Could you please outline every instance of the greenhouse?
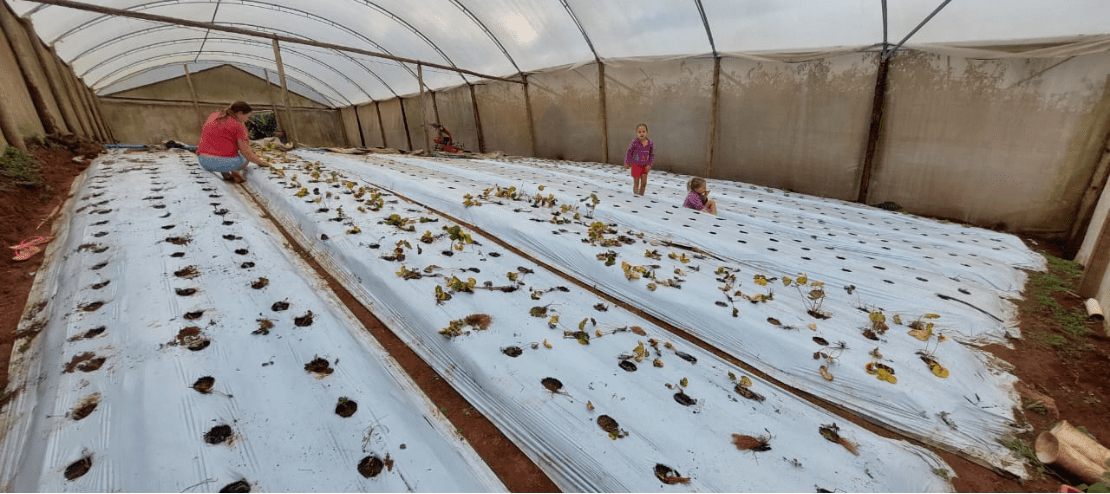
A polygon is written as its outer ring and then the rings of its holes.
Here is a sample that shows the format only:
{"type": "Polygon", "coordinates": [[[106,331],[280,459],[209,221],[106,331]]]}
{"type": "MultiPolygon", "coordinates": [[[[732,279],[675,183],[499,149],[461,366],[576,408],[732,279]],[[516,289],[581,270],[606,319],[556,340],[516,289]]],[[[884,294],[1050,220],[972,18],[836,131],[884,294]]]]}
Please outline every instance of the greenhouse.
{"type": "Polygon", "coordinates": [[[6,188],[18,155],[41,159],[78,140],[95,150],[58,161],[68,181],[38,194],[49,216],[10,206],[0,238],[16,243],[10,276],[30,289],[0,300],[11,350],[0,413],[0,484],[6,491],[275,491],[934,492],[1107,486],[1109,445],[1110,344],[1101,308],[1110,306],[1110,197],[1110,3],[1088,0],[1048,4],[1031,0],[641,1],[516,0],[140,1],[7,0],[0,10],[0,190],[15,204],[28,179],[6,188]],[[208,126],[224,110],[245,125],[242,178],[203,165],[208,126]],[[652,143],[644,192],[631,191],[635,147],[652,143]],[[684,208],[702,178],[718,213],[684,208]],[[1053,442],[1077,425],[1086,449],[1053,442]],[[1034,354],[1073,362],[1035,367],[1034,354]]]}

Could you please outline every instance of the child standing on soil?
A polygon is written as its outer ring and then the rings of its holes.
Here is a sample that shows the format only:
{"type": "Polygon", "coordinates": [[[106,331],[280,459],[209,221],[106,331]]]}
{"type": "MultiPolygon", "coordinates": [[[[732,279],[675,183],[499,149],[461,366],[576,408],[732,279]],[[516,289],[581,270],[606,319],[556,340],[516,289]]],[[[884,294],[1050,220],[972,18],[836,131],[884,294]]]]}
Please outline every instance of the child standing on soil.
{"type": "Polygon", "coordinates": [[[633,139],[627,152],[624,164],[625,167],[630,167],[633,180],[633,191],[634,195],[643,195],[646,187],[647,176],[654,159],[654,146],[652,141],[647,137],[648,133],[648,126],[644,123],[637,124],[637,137],[633,139]]]}
{"type": "Polygon", "coordinates": [[[695,177],[690,179],[687,185],[689,192],[682,207],[694,209],[700,211],[705,211],[717,216],[717,207],[715,201],[708,199],[707,183],[703,178],[695,177]]]}

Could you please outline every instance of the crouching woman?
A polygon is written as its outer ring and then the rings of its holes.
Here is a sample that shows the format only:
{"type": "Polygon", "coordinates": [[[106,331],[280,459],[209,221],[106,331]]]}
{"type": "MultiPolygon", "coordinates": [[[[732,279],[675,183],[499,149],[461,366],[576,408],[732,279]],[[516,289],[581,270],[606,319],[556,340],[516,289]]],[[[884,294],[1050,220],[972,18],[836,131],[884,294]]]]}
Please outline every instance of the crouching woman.
{"type": "Polygon", "coordinates": [[[221,174],[225,180],[232,180],[239,184],[245,181],[244,176],[248,162],[264,167],[269,166],[251,151],[245,124],[253,109],[246,102],[236,101],[222,111],[210,114],[203,127],[197,149],[198,162],[204,169],[221,174]]]}

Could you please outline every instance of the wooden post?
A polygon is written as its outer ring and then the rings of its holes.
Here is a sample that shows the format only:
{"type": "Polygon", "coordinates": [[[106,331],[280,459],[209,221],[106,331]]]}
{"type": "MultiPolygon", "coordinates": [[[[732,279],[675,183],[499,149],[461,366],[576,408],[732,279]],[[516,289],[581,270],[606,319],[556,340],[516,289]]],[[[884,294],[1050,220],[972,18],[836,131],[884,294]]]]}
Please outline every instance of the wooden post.
{"type": "Polygon", "coordinates": [[[183,64],[185,76],[190,93],[194,109],[199,121],[203,123],[206,119],[205,115],[201,112],[195,87],[191,79],[191,74],[188,68],[187,64],[183,64]]]}
{"type": "Polygon", "coordinates": [[[382,147],[387,148],[389,147],[387,142],[380,110],[380,103],[375,101],[375,108],[380,131],[382,140],[382,147]]]}
{"type": "Polygon", "coordinates": [[[473,84],[468,84],[472,100],[472,104],[476,128],[477,129],[478,149],[480,153],[485,153],[485,146],[479,109],[473,84]]]}
{"type": "Polygon", "coordinates": [[[360,115],[359,114],[357,105],[352,105],[351,108],[353,109],[356,120],[356,126],[358,133],[359,141],[361,148],[367,148],[366,144],[365,139],[362,128],[360,115]]]}
{"type": "Polygon", "coordinates": [[[279,43],[277,39],[273,39],[272,44],[275,57],[275,61],[279,72],[279,76],[283,97],[284,104],[287,112],[289,129],[285,129],[290,143],[296,145],[298,142],[298,134],[294,116],[293,117],[283,64],[281,59],[279,43]]]}
{"type": "Polygon", "coordinates": [[[602,145],[602,163],[609,163],[608,137],[607,133],[608,127],[607,117],[606,98],[605,73],[604,69],[605,65],[597,58],[597,62],[599,73],[599,113],[601,129],[602,145]]]}
{"type": "Polygon", "coordinates": [[[868,199],[870,181],[872,176],[876,151],[881,136],[882,120],[887,86],[889,59],[880,52],[878,70],[873,98],[870,127],[858,191],[857,202],[866,204],[868,199]]]}
{"type": "Polygon", "coordinates": [[[533,121],[533,115],[530,101],[529,84],[527,81],[527,74],[521,74],[525,99],[526,113],[528,124],[530,151],[531,156],[536,156],[535,131],[533,121]]]}
{"type": "Polygon", "coordinates": [[[705,174],[705,178],[711,178],[713,174],[713,168],[714,150],[717,132],[719,99],[719,90],[721,59],[719,56],[714,56],[714,75],[712,87],[712,98],[711,115],[708,140],[707,149],[707,164],[705,174]]]}
{"type": "MultiPolygon", "coordinates": [[[[38,39],[33,39],[32,43],[40,64],[44,70],[53,96],[61,113],[65,132],[76,133],[81,128],[73,107],[73,103],[69,98],[56,65],[51,58],[51,54],[38,39]]],[[[25,27],[30,25],[28,20],[22,19],[25,27]]],[[[27,31],[32,31],[29,27],[27,31]]]]}
{"type": "Polygon", "coordinates": [[[1110,216],[1106,217],[1098,234],[1097,240],[1080,279],[1077,289],[1077,294],[1085,298],[1095,298],[1107,272],[1108,265],[1110,265],[1110,216]]]}
{"type": "Polygon", "coordinates": [[[267,69],[264,69],[264,74],[266,81],[266,90],[271,106],[271,110],[274,114],[277,128],[284,131],[284,127],[282,126],[280,117],[272,91],[272,85],[270,81],[267,69]]]}
{"type": "Polygon", "coordinates": [[[398,96],[397,99],[398,100],[401,112],[403,127],[405,131],[406,137],[406,142],[408,146],[408,151],[413,151],[412,138],[410,130],[409,130],[407,113],[402,98],[398,96]]]}
{"type": "Polygon", "coordinates": [[[67,93],[78,122],[78,126],[72,130],[76,134],[81,134],[89,138],[93,134],[77,92],[72,71],[61,60],[53,49],[51,51],[51,58],[59,74],[60,81],[67,93]]]}
{"type": "Polygon", "coordinates": [[[432,155],[431,143],[426,116],[427,107],[426,103],[425,90],[422,74],[422,65],[417,63],[417,69],[418,81],[420,88],[420,120],[423,133],[425,146],[424,151],[425,155],[432,155]]]}

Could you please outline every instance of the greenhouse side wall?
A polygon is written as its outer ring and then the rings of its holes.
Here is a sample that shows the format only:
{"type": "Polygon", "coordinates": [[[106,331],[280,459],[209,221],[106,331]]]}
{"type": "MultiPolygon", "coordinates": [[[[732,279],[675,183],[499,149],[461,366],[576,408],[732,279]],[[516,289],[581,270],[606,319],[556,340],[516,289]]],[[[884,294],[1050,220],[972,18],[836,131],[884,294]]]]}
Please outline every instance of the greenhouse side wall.
{"type": "MultiPolygon", "coordinates": [[[[0,36],[0,103],[4,124],[3,128],[6,139],[10,144],[28,137],[44,135],[44,129],[21,73],[21,67],[15,53],[9,43],[6,36],[0,36]]],[[[6,4],[0,8],[7,9],[6,4]]]]}
{"type": "Polygon", "coordinates": [[[537,73],[529,76],[529,92],[536,134],[536,153],[547,158],[603,162],[602,131],[597,64],[588,64],[577,68],[537,73]]]}
{"type": "MultiPolygon", "coordinates": [[[[478,152],[478,136],[470,90],[468,86],[461,86],[450,89],[438,91],[434,94],[435,108],[437,112],[437,121],[448,129],[456,146],[459,146],[468,151],[478,152]]],[[[433,138],[438,136],[439,132],[429,129],[433,138]]]]}
{"type": "Polygon", "coordinates": [[[370,147],[386,147],[379,121],[378,110],[378,102],[357,106],[356,110],[359,118],[360,128],[365,146],[370,147]]]}
{"type": "Polygon", "coordinates": [[[681,59],[638,62],[634,61],[606,62],[606,102],[609,163],[622,165],[639,123],[646,123],[655,148],[654,169],[692,175],[706,175],[707,155],[711,116],[714,63],[711,58],[685,58],[681,59]]]}
{"type": "Polygon", "coordinates": [[[893,58],[880,154],[873,176],[869,203],[893,201],[911,212],[1011,230],[1058,236],[1067,235],[1080,215],[1080,202],[1091,181],[1110,122],[1107,82],[1110,71],[1110,52],[1069,58],[977,60],[911,50],[893,58]]]}
{"type": "Polygon", "coordinates": [[[340,115],[343,127],[344,135],[346,139],[345,145],[351,147],[363,146],[358,123],[358,117],[356,114],[356,108],[348,106],[340,109],[340,115]]]}
{"type": "Polygon", "coordinates": [[[721,61],[719,112],[713,159],[713,177],[744,182],[844,200],[855,200],[858,192],[860,169],[866,144],[877,68],[877,55],[873,53],[852,53],[796,63],[754,60],[730,57],[721,61]]]}

